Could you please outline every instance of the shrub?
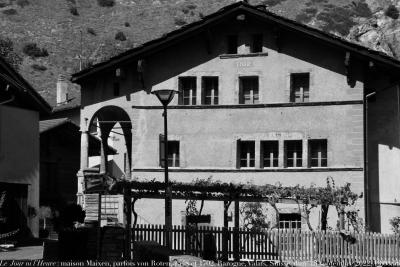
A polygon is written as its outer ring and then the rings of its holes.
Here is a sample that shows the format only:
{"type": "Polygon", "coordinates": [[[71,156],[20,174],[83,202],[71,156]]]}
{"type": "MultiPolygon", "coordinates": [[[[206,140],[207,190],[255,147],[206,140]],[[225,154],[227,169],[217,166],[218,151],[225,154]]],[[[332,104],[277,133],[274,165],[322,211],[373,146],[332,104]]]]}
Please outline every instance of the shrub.
{"type": "Polygon", "coordinates": [[[354,14],[353,10],[343,7],[335,7],[335,8],[327,10],[319,13],[316,17],[319,21],[323,22],[322,30],[329,32],[336,32],[344,36],[348,35],[351,29],[355,24],[352,18],[354,14]]]}
{"type": "Polygon", "coordinates": [[[182,26],[188,23],[183,19],[181,18],[175,18],[175,23],[174,21],[175,25],[180,26],[182,26]]]}
{"type": "Polygon", "coordinates": [[[396,217],[391,218],[389,221],[390,224],[394,233],[396,234],[400,234],[400,216],[396,216],[396,217]]]}
{"type": "Polygon", "coordinates": [[[79,14],[77,8],[75,6],[71,6],[73,7],[69,7],[71,8],[69,9],[71,14],[75,16],[79,16],[79,14]]]}
{"type": "Polygon", "coordinates": [[[23,48],[23,52],[27,55],[31,57],[46,57],[49,55],[47,50],[44,48],[39,48],[36,43],[27,43],[23,48]]]}
{"type": "Polygon", "coordinates": [[[8,10],[3,10],[3,12],[2,13],[6,15],[16,15],[17,13],[18,12],[14,9],[6,9],[8,10]]]}
{"type": "Polygon", "coordinates": [[[386,9],[385,14],[387,16],[393,19],[398,19],[399,17],[399,11],[393,4],[391,5],[386,9]]]}
{"type": "Polygon", "coordinates": [[[126,27],[130,27],[130,23],[129,22],[125,22],[124,25],[126,27]]]}
{"type": "Polygon", "coordinates": [[[0,36],[0,56],[4,58],[6,61],[8,63],[16,69],[18,69],[22,61],[22,59],[18,54],[14,52],[13,46],[13,42],[11,40],[7,38],[3,39],[0,36]]]}
{"type": "Polygon", "coordinates": [[[356,15],[360,17],[370,18],[372,16],[372,12],[369,7],[367,3],[363,2],[361,2],[357,4],[356,3],[353,9],[356,15]]]}
{"type": "Polygon", "coordinates": [[[0,8],[4,8],[5,7],[10,5],[7,3],[0,3],[0,8]]]}
{"type": "Polygon", "coordinates": [[[197,6],[193,4],[189,4],[188,6],[187,4],[187,9],[191,10],[196,9],[197,6]]]}
{"type": "Polygon", "coordinates": [[[198,12],[200,13],[198,14],[201,19],[204,18],[204,14],[202,12],[198,12]]]}
{"type": "Polygon", "coordinates": [[[187,14],[189,13],[189,9],[185,8],[183,8],[181,9],[182,13],[187,14]]]}
{"type": "Polygon", "coordinates": [[[87,33],[88,33],[95,36],[97,35],[94,29],[89,27],[88,29],[87,27],[87,33]]]}
{"type": "Polygon", "coordinates": [[[122,41],[126,41],[127,38],[126,38],[125,34],[121,31],[120,31],[116,33],[115,38],[117,40],[122,41]]]}
{"type": "Polygon", "coordinates": [[[115,4],[115,0],[97,0],[99,6],[104,7],[113,7],[115,4]]]}
{"type": "Polygon", "coordinates": [[[22,8],[30,4],[31,3],[27,0],[17,0],[16,3],[16,4],[22,8]]]}
{"type": "Polygon", "coordinates": [[[36,64],[32,64],[31,67],[33,69],[39,71],[43,71],[47,70],[47,67],[43,65],[36,64]]]}

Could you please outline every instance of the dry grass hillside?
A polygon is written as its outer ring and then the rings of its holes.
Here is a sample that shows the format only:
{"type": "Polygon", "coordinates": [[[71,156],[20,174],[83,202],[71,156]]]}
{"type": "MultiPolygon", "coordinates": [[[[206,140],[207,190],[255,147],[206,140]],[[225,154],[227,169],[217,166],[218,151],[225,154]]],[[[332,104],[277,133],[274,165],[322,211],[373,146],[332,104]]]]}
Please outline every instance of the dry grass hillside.
{"type": "MultiPolygon", "coordinates": [[[[18,64],[20,73],[35,87],[50,104],[54,105],[55,99],[55,85],[58,74],[70,74],[80,69],[80,55],[84,64],[100,62],[125,50],[162,35],[183,25],[200,19],[204,16],[215,11],[228,4],[235,2],[234,0],[116,0],[0,0],[0,39],[10,38],[15,54],[20,56],[21,60],[18,64]]],[[[250,4],[265,4],[271,11],[321,29],[358,40],[352,33],[352,29],[370,22],[377,12],[385,10],[394,1],[362,0],[249,0],[250,4]]],[[[78,95],[77,88],[73,94],[78,95]]],[[[398,19],[389,18],[394,21],[398,19]]]]}

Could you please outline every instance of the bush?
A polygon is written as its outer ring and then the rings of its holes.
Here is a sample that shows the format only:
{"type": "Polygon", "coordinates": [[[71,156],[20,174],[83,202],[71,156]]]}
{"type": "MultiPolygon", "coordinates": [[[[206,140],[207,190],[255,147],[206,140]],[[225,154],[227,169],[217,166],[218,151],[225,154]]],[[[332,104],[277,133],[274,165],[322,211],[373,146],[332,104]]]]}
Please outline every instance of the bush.
{"type": "Polygon", "coordinates": [[[18,12],[14,9],[6,9],[8,10],[4,10],[2,13],[6,15],[16,15],[17,13],[18,12]]]}
{"type": "Polygon", "coordinates": [[[198,16],[199,14],[199,18],[202,18],[200,19],[204,18],[204,14],[201,12],[199,12],[198,16]]]}
{"type": "Polygon", "coordinates": [[[43,65],[34,64],[30,66],[35,70],[39,71],[43,71],[47,70],[47,67],[43,65]]]}
{"type": "Polygon", "coordinates": [[[113,7],[115,4],[115,0],[97,0],[99,6],[104,7],[113,7]]]}
{"type": "Polygon", "coordinates": [[[47,50],[43,48],[42,49],[38,47],[36,43],[27,43],[23,48],[23,52],[27,55],[34,58],[39,57],[46,57],[49,55],[47,50]]]}
{"type": "Polygon", "coordinates": [[[325,10],[317,15],[316,18],[320,21],[324,23],[321,30],[328,32],[336,32],[344,36],[348,35],[352,27],[356,24],[352,18],[354,14],[353,10],[345,7],[336,7],[332,9],[325,10]]]}
{"type": "Polygon", "coordinates": [[[22,8],[30,4],[31,3],[27,0],[17,0],[16,3],[16,4],[22,8]]]}
{"type": "Polygon", "coordinates": [[[0,38],[0,56],[4,58],[7,63],[8,63],[16,69],[18,69],[22,61],[22,59],[18,54],[14,52],[13,46],[13,42],[10,39],[6,38],[4,39],[0,38]]]}
{"type": "Polygon", "coordinates": [[[394,217],[389,220],[390,226],[391,224],[392,229],[395,234],[400,234],[400,216],[396,216],[398,217],[394,217]]]}
{"type": "Polygon", "coordinates": [[[354,8],[353,8],[356,15],[360,17],[369,18],[372,16],[372,12],[369,7],[367,3],[363,2],[359,2],[361,3],[355,4],[354,8]]]}
{"type": "Polygon", "coordinates": [[[117,40],[122,41],[126,41],[127,38],[126,38],[125,34],[121,31],[120,31],[116,33],[115,38],[117,40]]]}
{"type": "Polygon", "coordinates": [[[88,29],[87,27],[87,33],[92,34],[90,35],[96,36],[97,35],[94,29],[89,27],[88,29]]]}
{"type": "Polygon", "coordinates": [[[277,5],[287,0],[265,0],[260,3],[269,7],[272,7],[277,5]]]}
{"type": "Polygon", "coordinates": [[[387,16],[393,19],[398,19],[399,17],[399,11],[393,4],[391,5],[386,9],[385,14],[387,16]]]}
{"type": "Polygon", "coordinates": [[[124,25],[126,27],[130,27],[130,23],[129,22],[125,22],[124,25]]]}
{"type": "Polygon", "coordinates": [[[4,8],[5,7],[10,5],[7,3],[0,3],[0,8],[4,8]]]}
{"type": "Polygon", "coordinates": [[[187,4],[187,8],[190,10],[196,9],[197,6],[193,4],[189,4],[188,6],[187,4]]]}
{"type": "Polygon", "coordinates": [[[71,14],[75,16],[79,16],[79,14],[77,8],[73,6],[74,7],[70,7],[70,9],[69,9],[71,14]]]}
{"type": "Polygon", "coordinates": [[[175,18],[175,25],[179,26],[183,26],[184,25],[188,23],[184,20],[185,19],[180,18],[175,18]]]}

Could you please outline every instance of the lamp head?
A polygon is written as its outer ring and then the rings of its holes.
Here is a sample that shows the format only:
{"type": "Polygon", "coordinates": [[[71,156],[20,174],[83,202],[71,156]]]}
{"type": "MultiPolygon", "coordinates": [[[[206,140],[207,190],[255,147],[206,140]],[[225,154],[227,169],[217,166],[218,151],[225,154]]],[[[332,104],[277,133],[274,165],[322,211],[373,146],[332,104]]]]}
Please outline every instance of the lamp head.
{"type": "Polygon", "coordinates": [[[160,90],[156,90],[152,91],[152,94],[155,94],[160,101],[164,106],[167,106],[172,100],[174,96],[177,91],[173,89],[158,89],[160,90]]]}

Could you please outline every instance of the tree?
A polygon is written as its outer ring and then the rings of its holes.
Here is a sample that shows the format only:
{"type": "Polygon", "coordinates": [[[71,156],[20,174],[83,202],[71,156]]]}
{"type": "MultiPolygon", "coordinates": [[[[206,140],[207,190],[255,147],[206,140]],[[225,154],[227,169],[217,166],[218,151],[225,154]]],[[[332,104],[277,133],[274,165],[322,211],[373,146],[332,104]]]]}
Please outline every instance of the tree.
{"type": "Polygon", "coordinates": [[[8,38],[4,38],[0,37],[0,56],[9,64],[15,69],[18,70],[20,65],[22,61],[22,59],[14,50],[13,46],[13,42],[8,38]]]}
{"type": "Polygon", "coordinates": [[[260,202],[246,202],[241,205],[240,209],[240,213],[243,219],[243,225],[246,229],[259,232],[270,228],[270,222],[268,222],[268,218],[266,214],[267,210],[260,202]]]}

